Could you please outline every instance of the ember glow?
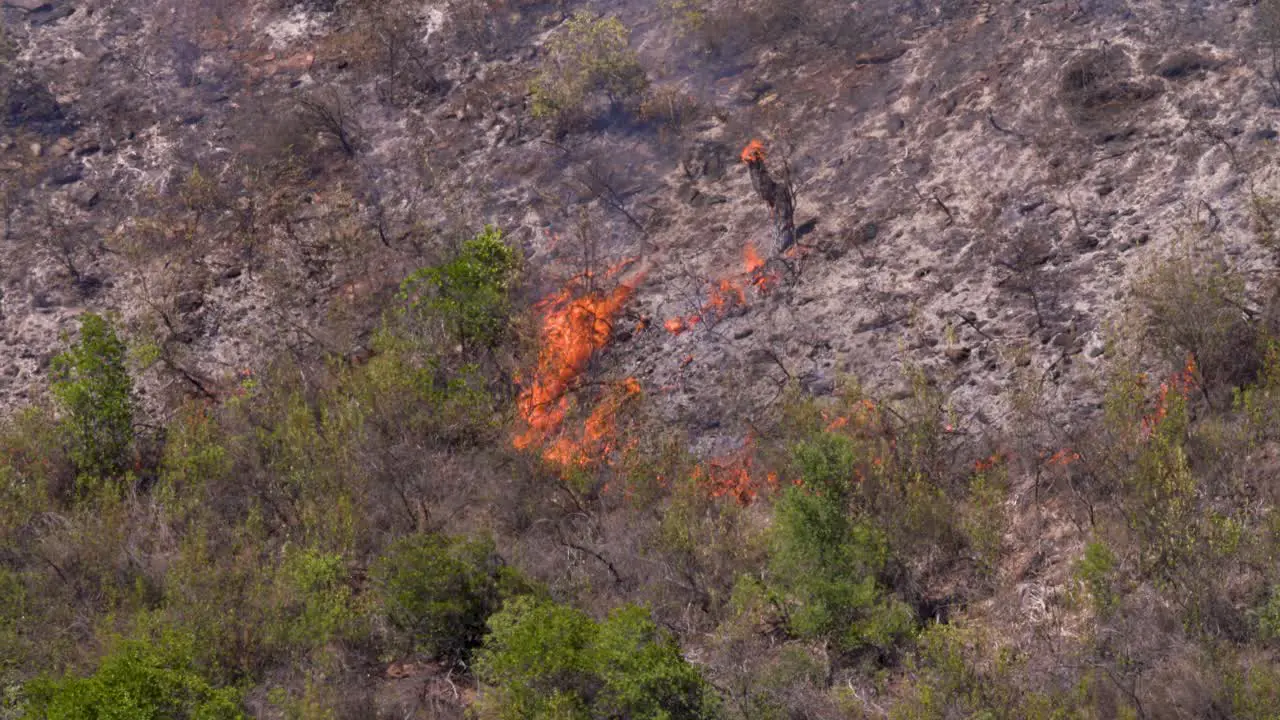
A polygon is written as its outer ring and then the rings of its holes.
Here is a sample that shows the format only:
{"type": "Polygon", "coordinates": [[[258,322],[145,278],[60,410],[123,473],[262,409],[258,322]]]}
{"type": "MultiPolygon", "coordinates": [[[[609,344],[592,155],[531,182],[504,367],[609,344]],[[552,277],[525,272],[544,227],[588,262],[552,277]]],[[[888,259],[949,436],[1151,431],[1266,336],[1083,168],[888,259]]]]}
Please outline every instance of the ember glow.
{"type": "Polygon", "coordinates": [[[742,149],[741,158],[742,162],[748,164],[759,162],[764,162],[766,158],[766,153],[764,145],[762,141],[758,139],[753,139],[742,149]]]}
{"type": "Polygon", "coordinates": [[[711,496],[716,498],[731,497],[743,506],[753,503],[762,491],[777,489],[778,479],[776,473],[770,472],[762,475],[754,468],[754,441],[750,438],[746,438],[741,449],[732,454],[714,459],[699,465],[694,470],[694,480],[704,485],[711,496]]]}
{"type": "MultiPolygon", "coordinates": [[[[567,393],[586,368],[593,354],[605,346],[611,338],[614,320],[643,278],[646,268],[642,267],[621,279],[612,291],[591,290],[584,293],[581,289],[589,277],[577,278],[560,291],[540,302],[538,307],[542,314],[540,354],[533,378],[523,388],[517,400],[517,407],[527,428],[512,441],[517,448],[525,448],[545,441],[562,427],[569,407],[567,393]]],[[[605,279],[616,277],[631,261],[625,261],[605,272],[605,279]]]]}

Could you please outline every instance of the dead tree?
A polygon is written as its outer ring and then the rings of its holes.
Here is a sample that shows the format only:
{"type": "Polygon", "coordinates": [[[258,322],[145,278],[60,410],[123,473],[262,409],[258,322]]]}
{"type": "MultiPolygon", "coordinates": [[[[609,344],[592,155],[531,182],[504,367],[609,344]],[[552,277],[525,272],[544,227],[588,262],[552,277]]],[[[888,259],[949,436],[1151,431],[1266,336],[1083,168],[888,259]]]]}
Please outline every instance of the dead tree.
{"type": "Polygon", "coordinates": [[[771,175],[766,164],[766,154],[763,144],[758,140],[752,140],[742,152],[742,160],[749,168],[754,189],[769,208],[774,227],[775,245],[775,254],[781,255],[795,243],[796,233],[794,222],[794,195],[789,171],[785,171],[781,182],[776,181],[771,175]]]}

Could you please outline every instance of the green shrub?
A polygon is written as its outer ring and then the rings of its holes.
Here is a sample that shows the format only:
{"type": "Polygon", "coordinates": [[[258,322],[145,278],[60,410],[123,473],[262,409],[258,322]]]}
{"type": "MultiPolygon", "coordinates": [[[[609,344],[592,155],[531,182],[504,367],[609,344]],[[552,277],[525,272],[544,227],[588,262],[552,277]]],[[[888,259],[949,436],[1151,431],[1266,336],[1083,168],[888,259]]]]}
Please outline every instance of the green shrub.
{"type": "Polygon", "coordinates": [[[998,463],[993,466],[976,473],[970,483],[967,506],[961,525],[976,559],[980,573],[989,580],[997,573],[1006,523],[1003,504],[1007,495],[1007,474],[1003,464],[998,463]]]}
{"type": "Polygon", "coordinates": [[[195,668],[192,660],[195,637],[169,634],[159,642],[140,640],[123,641],[101,661],[94,673],[87,677],[68,675],[61,678],[42,678],[28,683],[25,689],[27,697],[27,718],[48,720],[232,720],[245,717],[239,708],[239,693],[232,688],[214,688],[195,668]]]}
{"type": "Polygon", "coordinates": [[[1078,708],[1081,698],[1072,692],[1055,692],[1052,687],[1037,686],[1032,689],[1020,687],[1017,681],[1022,677],[1024,661],[1009,648],[998,646],[978,628],[960,625],[931,624],[921,634],[911,664],[913,680],[904,699],[894,706],[889,716],[892,720],[944,720],[948,718],[969,718],[986,720],[1068,720],[1072,718],[1099,717],[1078,708]]]}
{"type": "Polygon", "coordinates": [[[612,109],[637,102],[643,95],[648,86],[647,74],[629,45],[629,30],[615,17],[602,18],[586,11],[578,11],[547,44],[547,54],[540,73],[532,85],[533,115],[552,120],[559,130],[567,130],[591,117],[595,100],[602,96],[612,109]]]}
{"type": "Polygon", "coordinates": [[[490,632],[476,658],[475,671],[483,686],[483,695],[477,706],[479,717],[507,720],[626,718],[633,720],[697,720],[717,717],[719,705],[699,672],[682,657],[675,641],[652,622],[647,611],[632,605],[616,611],[600,624],[579,611],[545,600],[527,596],[514,599],[489,620],[490,632]]]}
{"type": "Polygon", "coordinates": [[[1104,616],[1110,613],[1115,607],[1119,599],[1114,583],[1114,573],[1117,561],[1115,555],[1104,542],[1092,541],[1086,545],[1084,554],[1078,563],[1075,572],[1076,576],[1088,591],[1098,614],[1104,616]]]}
{"type": "Polygon", "coordinates": [[[285,602],[288,620],[284,639],[289,647],[297,649],[313,649],[324,645],[334,639],[354,634],[355,626],[359,619],[359,609],[354,601],[344,558],[340,555],[309,548],[286,555],[278,580],[283,586],[281,595],[285,602]]]}
{"type": "Polygon", "coordinates": [[[134,436],[132,382],[125,364],[126,348],[109,321],[91,312],[81,317],[80,338],[69,348],[52,359],[52,391],[64,416],[63,427],[68,439],[71,457],[81,474],[97,478],[110,477],[126,467],[134,436]]]}
{"type": "Polygon", "coordinates": [[[407,537],[392,545],[374,566],[372,576],[391,624],[407,635],[414,650],[450,660],[463,660],[482,640],[489,617],[498,610],[504,600],[530,589],[517,572],[503,564],[490,539],[472,540],[430,534],[407,537]]]}
{"type": "Polygon", "coordinates": [[[444,264],[421,268],[407,277],[401,285],[401,298],[409,303],[409,310],[422,318],[443,323],[452,341],[470,348],[494,347],[504,338],[510,321],[510,294],[518,269],[518,259],[515,251],[504,242],[501,230],[493,226],[486,226],[484,230],[463,244],[457,254],[444,264]]]}
{"type": "Polygon", "coordinates": [[[1273,586],[1269,596],[1267,602],[1255,611],[1258,632],[1263,638],[1273,640],[1280,637],[1280,586],[1273,586]]]}
{"type": "Polygon", "coordinates": [[[791,630],[801,636],[827,638],[839,649],[847,652],[869,647],[887,651],[914,630],[914,612],[891,594],[880,581],[889,561],[889,550],[884,535],[867,522],[855,519],[850,508],[856,456],[852,441],[843,436],[823,432],[813,440],[799,443],[794,450],[796,464],[802,470],[803,487],[788,487],[776,508],[773,544],[769,565],[780,593],[790,607],[791,630]]]}

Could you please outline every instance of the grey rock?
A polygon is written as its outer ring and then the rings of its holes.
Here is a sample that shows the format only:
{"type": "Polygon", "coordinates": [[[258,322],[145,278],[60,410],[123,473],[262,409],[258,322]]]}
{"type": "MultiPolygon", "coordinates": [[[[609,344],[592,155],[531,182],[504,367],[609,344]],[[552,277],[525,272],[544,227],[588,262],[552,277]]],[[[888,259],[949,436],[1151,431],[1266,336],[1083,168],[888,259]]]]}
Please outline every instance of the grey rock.
{"type": "Polygon", "coordinates": [[[67,164],[53,171],[50,176],[50,183],[54,186],[63,186],[72,184],[83,179],[83,166],[76,164],[67,164]]]}
{"type": "Polygon", "coordinates": [[[204,300],[203,296],[197,291],[186,291],[177,295],[174,302],[176,310],[180,313],[185,314],[189,314],[198,310],[203,306],[204,300]]]}
{"type": "Polygon", "coordinates": [[[31,25],[37,27],[52,24],[73,14],[76,12],[76,8],[66,3],[57,5],[49,5],[38,9],[30,13],[29,17],[31,25]]]}
{"type": "Polygon", "coordinates": [[[88,209],[96,206],[99,200],[99,194],[97,190],[86,184],[81,183],[72,188],[69,193],[69,199],[81,208],[88,209]]]}
{"type": "Polygon", "coordinates": [[[807,375],[801,378],[801,384],[811,395],[818,396],[826,396],[834,393],[836,386],[835,380],[828,374],[824,372],[816,372],[807,375]]]}

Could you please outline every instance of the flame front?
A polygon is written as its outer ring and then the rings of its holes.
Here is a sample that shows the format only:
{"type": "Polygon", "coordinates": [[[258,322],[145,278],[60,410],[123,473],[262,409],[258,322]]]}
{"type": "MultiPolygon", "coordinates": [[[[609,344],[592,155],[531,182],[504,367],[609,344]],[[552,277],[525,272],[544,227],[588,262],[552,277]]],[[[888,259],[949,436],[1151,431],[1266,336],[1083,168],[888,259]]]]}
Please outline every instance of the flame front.
{"type": "Polygon", "coordinates": [[[626,401],[640,393],[640,383],[634,378],[627,378],[597,405],[586,420],[580,433],[564,432],[543,451],[543,458],[562,467],[586,467],[597,461],[606,460],[618,448],[617,413],[626,401]]]}
{"type": "Polygon", "coordinates": [[[754,274],[763,269],[765,265],[765,261],[759,254],[754,245],[749,244],[744,248],[743,255],[745,269],[747,274],[754,274]]]}
{"type": "MultiPolygon", "coordinates": [[[[524,448],[544,440],[560,428],[568,410],[567,394],[573,383],[586,368],[593,354],[607,344],[612,334],[614,320],[643,278],[643,269],[622,280],[611,292],[593,291],[577,296],[578,280],[538,304],[543,313],[541,328],[541,347],[534,377],[517,398],[517,408],[528,427],[512,441],[516,448],[524,448]]],[[[613,277],[630,261],[625,261],[606,272],[606,277],[613,277]]]]}

